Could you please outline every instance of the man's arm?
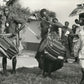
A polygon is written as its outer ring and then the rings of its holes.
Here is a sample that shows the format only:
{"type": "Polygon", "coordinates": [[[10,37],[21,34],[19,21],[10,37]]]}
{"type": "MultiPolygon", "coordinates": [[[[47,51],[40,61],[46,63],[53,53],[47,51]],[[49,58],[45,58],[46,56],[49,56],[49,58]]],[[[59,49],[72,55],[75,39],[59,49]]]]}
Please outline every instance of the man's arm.
{"type": "Polygon", "coordinates": [[[64,28],[64,25],[59,22],[54,23],[50,21],[48,21],[43,18],[40,18],[43,20],[52,25],[55,25],[60,28],[64,28]]]}
{"type": "Polygon", "coordinates": [[[21,26],[18,30],[17,32],[21,31],[25,26],[26,22],[27,23],[25,19],[24,21],[24,19],[17,16],[13,15],[13,17],[12,17],[14,21],[18,24],[21,24],[21,26]]]}
{"type": "Polygon", "coordinates": [[[60,28],[64,28],[64,25],[63,25],[59,22],[54,23],[50,21],[48,21],[51,25],[55,25],[60,28]]]}

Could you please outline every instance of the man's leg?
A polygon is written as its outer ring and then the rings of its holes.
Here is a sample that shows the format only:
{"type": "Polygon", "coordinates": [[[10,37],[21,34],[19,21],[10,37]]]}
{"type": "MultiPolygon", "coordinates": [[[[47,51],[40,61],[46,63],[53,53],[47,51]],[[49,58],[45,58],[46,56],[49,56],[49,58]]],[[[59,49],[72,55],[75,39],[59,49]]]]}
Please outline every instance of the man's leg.
{"type": "Polygon", "coordinates": [[[73,61],[78,63],[79,62],[79,58],[77,57],[75,57],[75,61],[73,61]]]}
{"type": "Polygon", "coordinates": [[[68,60],[69,56],[70,58],[69,46],[66,42],[65,46],[66,50],[66,54],[64,58],[64,62],[66,62],[67,64],[68,60]]]}
{"type": "Polygon", "coordinates": [[[12,60],[12,65],[13,73],[16,73],[16,68],[17,60],[15,56],[12,60]]]}
{"type": "Polygon", "coordinates": [[[3,73],[6,74],[7,73],[6,69],[7,65],[7,59],[8,58],[4,57],[3,56],[2,61],[3,73]]]}
{"type": "Polygon", "coordinates": [[[51,73],[52,67],[52,63],[49,63],[48,70],[48,76],[51,77],[51,73]]]}

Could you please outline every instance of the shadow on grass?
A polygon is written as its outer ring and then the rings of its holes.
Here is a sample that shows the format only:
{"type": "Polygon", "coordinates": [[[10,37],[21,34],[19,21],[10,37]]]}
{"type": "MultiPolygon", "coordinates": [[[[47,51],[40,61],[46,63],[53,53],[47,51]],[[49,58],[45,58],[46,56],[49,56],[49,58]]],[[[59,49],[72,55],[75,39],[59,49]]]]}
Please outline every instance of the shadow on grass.
{"type": "Polygon", "coordinates": [[[32,68],[20,67],[22,68],[18,68],[17,71],[19,73],[24,73],[22,74],[30,73],[34,74],[39,75],[41,74],[42,70],[41,70],[37,67],[32,68]]]}
{"type": "Polygon", "coordinates": [[[65,64],[63,68],[52,73],[52,78],[53,76],[54,80],[53,79],[48,77],[44,78],[41,76],[41,70],[40,69],[36,67],[32,68],[28,68],[24,67],[18,68],[16,71],[18,72],[15,74],[11,74],[11,72],[10,74],[11,70],[8,70],[9,75],[7,76],[2,76],[0,73],[0,84],[79,84],[81,76],[81,73],[79,65],[75,64],[65,64]]]}

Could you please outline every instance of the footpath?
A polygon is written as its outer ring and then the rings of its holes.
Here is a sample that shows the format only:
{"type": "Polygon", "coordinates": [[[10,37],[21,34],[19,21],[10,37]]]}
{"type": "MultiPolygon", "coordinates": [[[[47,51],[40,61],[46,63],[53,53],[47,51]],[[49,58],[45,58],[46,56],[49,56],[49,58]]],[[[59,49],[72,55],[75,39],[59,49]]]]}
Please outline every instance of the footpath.
{"type": "MultiPolygon", "coordinates": [[[[35,57],[35,53],[37,52],[28,51],[24,51],[18,56],[17,57],[17,68],[24,67],[32,68],[33,67],[37,67],[38,65],[38,63],[34,57],[35,57]]],[[[12,67],[12,60],[7,59],[7,69],[11,69],[12,67]]],[[[2,57],[0,57],[0,70],[2,70],[2,57]]]]}

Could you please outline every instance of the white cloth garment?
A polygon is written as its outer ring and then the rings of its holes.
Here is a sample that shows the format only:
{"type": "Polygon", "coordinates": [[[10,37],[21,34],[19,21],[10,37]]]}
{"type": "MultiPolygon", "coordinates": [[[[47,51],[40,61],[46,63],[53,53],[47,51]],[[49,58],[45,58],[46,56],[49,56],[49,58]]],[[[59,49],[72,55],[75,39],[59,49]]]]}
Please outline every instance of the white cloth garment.
{"type": "Polygon", "coordinates": [[[78,55],[79,55],[80,63],[81,67],[84,68],[84,26],[80,26],[76,32],[76,35],[77,33],[81,42],[80,49],[78,55]]]}

